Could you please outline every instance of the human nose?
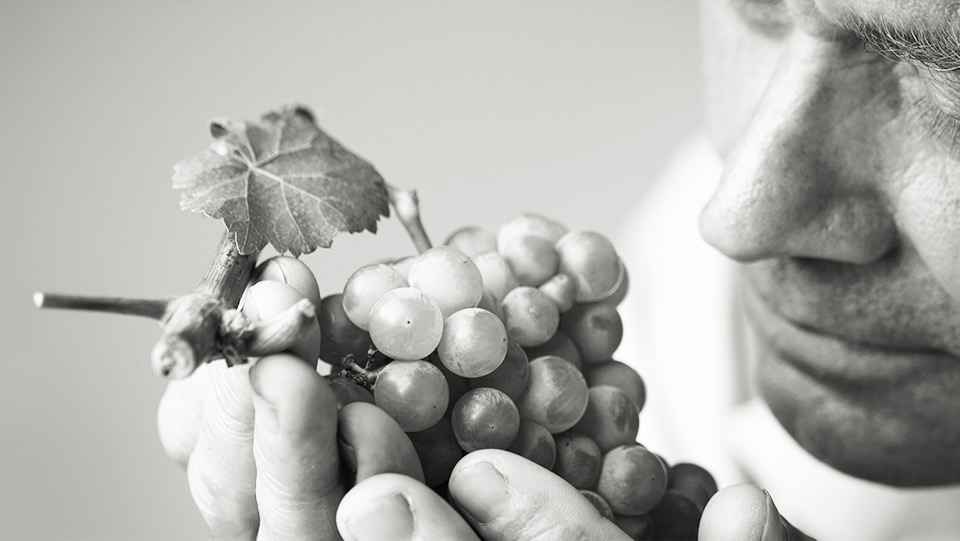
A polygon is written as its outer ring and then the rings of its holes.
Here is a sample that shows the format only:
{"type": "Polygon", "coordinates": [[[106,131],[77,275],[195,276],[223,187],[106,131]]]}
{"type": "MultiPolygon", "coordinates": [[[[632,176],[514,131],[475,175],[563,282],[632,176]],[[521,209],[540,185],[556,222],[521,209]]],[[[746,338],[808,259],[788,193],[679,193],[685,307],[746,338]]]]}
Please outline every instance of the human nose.
{"type": "Polygon", "coordinates": [[[729,257],[744,262],[780,257],[801,257],[863,264],[880,258],[897,244],[898,232],[882,191],[881,152],[877,133],[883,121],[882,100],[863,99],[878,88],[875,63],[850,63],[853,54],[867,54],[849,44],[823,41],[800,33],[793,37],[746,130],[728,158],[720,185],[700,216],[700,229],[704,239],[729,257]]]}

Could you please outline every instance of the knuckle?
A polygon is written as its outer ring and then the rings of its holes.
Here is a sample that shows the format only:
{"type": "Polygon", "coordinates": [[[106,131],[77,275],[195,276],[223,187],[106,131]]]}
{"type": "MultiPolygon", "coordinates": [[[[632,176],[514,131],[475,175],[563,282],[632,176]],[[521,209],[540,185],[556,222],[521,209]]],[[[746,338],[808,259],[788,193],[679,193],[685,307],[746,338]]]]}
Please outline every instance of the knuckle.
{"type": "Polygon", "coordinates": [[[557,504],[546,499],[539,498],[534,501],[526,500],[508,519],[508,525],[504,528],[507,539],[521,539],[525,541],[612,541],[602,528],[592,519],[562,505],[558,509],[557,504]]]}
{"type": "Polygon", "coordinates": [[[256,500],[255,481],[247,476],[225,471],[220,467],[215,458],[200,450],[187,465],[187,474],[190,491],[194,502],[211,531],[237,533],[237,539],[246,538],[238,532],[256,532],[259,521],[259,514],[256,500]]]}
{"type": "Polygon", "coordinates": [[[510,539],[522,539],[526,541],[612,541],[608,536],[603,536],[599,530],[588,524],[571,521],[555,520],[551,521],[528,521],[519,526],[513,537],[506,537],[510,539]]]}

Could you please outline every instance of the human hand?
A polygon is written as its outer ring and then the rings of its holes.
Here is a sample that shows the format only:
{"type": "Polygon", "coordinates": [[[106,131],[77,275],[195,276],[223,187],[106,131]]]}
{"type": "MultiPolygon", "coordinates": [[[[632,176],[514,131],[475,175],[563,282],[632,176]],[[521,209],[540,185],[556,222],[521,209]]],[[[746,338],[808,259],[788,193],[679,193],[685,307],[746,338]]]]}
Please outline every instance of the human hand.
{"type": "Polygon", "coordinates": [[[189,378],[170,382],[158,408],[158,425],[161,441],[170,458],[186,467],[191,493],[214,539],[339,539],[335,521],[336,508],[353,478],[359,481],[376,474],[393,471],[422,481],[423,475],[412,444],[391,418],[374,406],[361,403],[348,404],[338,414],[336,396],[311,365],[289,354],[270,355],[253,364],[228,368],[220,362],[203,365],[189,378]],[[344,461],[338,453],[338,431],[344,461]]]}
{"type": "Polygon", "coordinates": [[[451,474],[448,485],[452,505],[425,485],[403,475],[377,475],[357,484],[345,496],[336,517],[341,533],[347,541],[423,541],[439,539],[502,541],[543,541],[560,539],[630,541],[629,537],[612,522],[605,518],[571,485],[553,473],[516,454],[499,450],[481,450],[467,454],[457,465],[451,474]]]}
{"type": "MultiPolygon", "coordinates": [[[[390,474],[378,475],[359,483],[346,494],[337,515],[337,523],[346,541],[424,541],[434,539],[501,541],[534,541],[560,539],[630,541],[630,537],[612,522],[605,518],[573,487],[554,474],[515,454],[497,450],[483,450],[468,454],[456,465],[449,482],[450,502],[444,500],[434,491],[408,477],[390,474]]],[[[768,493],[753,485],[734,485],[723,489],[712,497],[704,510],[698,537],[699,541],[813,541],[781,517],[768,493]]]]}

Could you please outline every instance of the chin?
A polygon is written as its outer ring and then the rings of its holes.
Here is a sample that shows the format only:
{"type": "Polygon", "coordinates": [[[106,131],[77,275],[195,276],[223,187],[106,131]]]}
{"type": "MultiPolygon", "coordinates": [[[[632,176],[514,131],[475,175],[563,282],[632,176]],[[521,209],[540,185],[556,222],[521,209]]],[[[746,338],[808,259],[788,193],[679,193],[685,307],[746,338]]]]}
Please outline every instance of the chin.
{"type": "Polygon", "coordinates": [[[957,382],[923,378],[884,388],[820,381],[815,374],[805,373],[783,356],[768,351],[759,359],[757,374],[760,393],[779,422],[804,449],[820,461],[845,474],[869,481],[897,487],[933,487],[960,483],[960,398],[955,391],[947,401],[943,387],[957,382]]]}

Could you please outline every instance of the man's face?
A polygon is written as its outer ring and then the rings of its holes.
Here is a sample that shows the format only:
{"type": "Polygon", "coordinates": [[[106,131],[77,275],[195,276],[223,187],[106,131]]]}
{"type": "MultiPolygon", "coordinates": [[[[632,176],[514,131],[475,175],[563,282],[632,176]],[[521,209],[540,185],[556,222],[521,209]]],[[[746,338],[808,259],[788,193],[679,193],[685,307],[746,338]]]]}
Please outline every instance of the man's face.
{"type": "Polygon", "coordinates": [[[701,216],[701,230],[707,241],[742,264],[742,301],[755,335],[758,386],[778,419],[802,445],[821,460],[849,474],[893,485],[930,485],[960,482],[960,68],[960,11],[953,0],[702,0],[706,63],[708,131],[727,164],[720,186],[701,216]]]}

